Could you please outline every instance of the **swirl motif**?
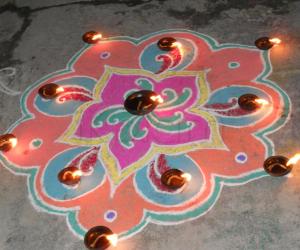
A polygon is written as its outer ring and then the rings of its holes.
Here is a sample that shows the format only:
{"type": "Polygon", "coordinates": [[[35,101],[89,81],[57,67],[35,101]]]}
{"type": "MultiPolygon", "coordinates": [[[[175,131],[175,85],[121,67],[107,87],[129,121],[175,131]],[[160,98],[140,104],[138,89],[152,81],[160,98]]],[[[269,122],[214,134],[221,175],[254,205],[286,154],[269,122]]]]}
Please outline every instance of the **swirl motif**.
{"type": "Polygon", "coordinates": [[[191,40],[179,38],[177,42],[180,46],[171,51],[161,51],[158,47],[156,43],[152,43],[147,46],[144,50],[141,56],[140,64],[143,69],[148,70],[154,73],[159,74],[168,70],[173,70],[177,71],[185,69],[194,59],[195,53],[196,55],[197,48],[191,40]]]}

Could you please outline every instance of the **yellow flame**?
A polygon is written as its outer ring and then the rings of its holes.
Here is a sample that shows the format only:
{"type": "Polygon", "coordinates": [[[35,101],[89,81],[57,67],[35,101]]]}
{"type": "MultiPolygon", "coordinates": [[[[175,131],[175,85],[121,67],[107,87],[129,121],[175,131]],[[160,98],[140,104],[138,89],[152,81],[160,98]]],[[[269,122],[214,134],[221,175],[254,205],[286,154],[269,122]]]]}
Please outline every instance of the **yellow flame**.
{"type": "Polygon", "coordinates": [[[9,141],[13,149],[15,146],[16,146],[18,141],[17,138],[10,138],[9,141]]]}
{"type": "Polygon", "coordinates": [[[112,235],[108,235],[106,236],[107,240],[112,244],[110,245],[116,246],[118,241],[118,235],[116,234],[110,234],[112,235]]]}
{"type": "Polygon", "coordinates": [[[56,90],[57,93],[60,93],[64,91],[64,88],[62,87],[58,87],[56,90]]]}
{"type": "Polygon", "coordinates": [[[262,105],[266,105],[270,103],[266,100],[264,99],[255,99],[255,102],[262,105]]]}
{"type": "Polygon", "coordinates": [[[179,42],[174,42],[174,44],[173,42],[171,46],[174,47],[178,47],[176,48],[180,49],[182,48],[182,44],[179,42]]]}
{"type": "Polygon", "coordinates": [[[80,176],[78,177],[82,176],[82,171],[81,170],[77,170],[73,172],[72,175],[73,177],[77,177],[80,176]]]}
{"type": "Polygon", "coordinates": [[[273,38],[268,40],[275,45],[279,45],[281,43],[281,39],[277,38],[273,38]]]}
{"type": "Polygon", "coordinates": [[[179,42],[174,42],[172,45],[172,47],[177,47],[179,49],[181,57],[182,55],[183,57],[184,52],[182,44],[179,42]]]}
{"type": "Polygon", "coordinates": [[[96,34],[92,37],[92,40],[97,40],[102,38],[102,34],[100,33],[96,34]]]}
{"type": "Polygon", "coordinates": [[[150,99],[154,101],[157,101],[159,103],[163,103],[163,98],[159,95],[155,95],[157,96],[151,96],[150,99]]]}
{"type": "Polygon", "coordinates": [[[292,158],[290,158],[286,165],[288,166],[291,165],[296,164],[300,159],[300,153],[295,154],[292,158]]]}
{"type": "Polygon", "coordinates": [[[191,181],[192,177],[191,174],[187,173],[184,173],[180,176],[183,178],[188,182],[191,181]]]}

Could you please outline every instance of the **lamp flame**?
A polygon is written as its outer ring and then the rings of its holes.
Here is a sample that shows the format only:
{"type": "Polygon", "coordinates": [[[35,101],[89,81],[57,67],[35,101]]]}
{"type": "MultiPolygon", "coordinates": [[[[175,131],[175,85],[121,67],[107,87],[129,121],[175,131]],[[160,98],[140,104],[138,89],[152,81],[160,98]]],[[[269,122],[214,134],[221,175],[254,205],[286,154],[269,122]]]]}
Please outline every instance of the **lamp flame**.
{"type": "Polygon", "coordinates": [[[163,98],[159,95],[155,95],[157,96],[151,96],[150,99],[154,101],[157,101],[159,103],[163,103],[163,98]]]}
{"type": "Polygon", "coordinates": [[[77,170],[73,172],[72,175],[74,178],[79,176],[80,178],[82,175],[82,171],[81,170],[77,170]]]}
{"type": "Polygon", "coordinates": [[[17,138],[10,138],[9,141],[10,143],[12,148],[14,148],[17,144],[18,141],[17,138]]]}
{"type": "Polygon", "coordinates": [[[64,88],[63,87],[59,87],[56,89],[56,93],[59,93],[64,92],[64,88]]]}
{"type": "Polygon", "coordinates": [[[171,47],[178,47],[176,48],[180,49],[182,48],[182,44],[179,42],[175,42],[173,43],[172,43],[171,47]]]}
{"type": "Polygon", "coordinates": [[[289,160],[286,165],[287,165],[287,166],[296,164],[300,159],[300,153],[295,154],[292,158],[289,159],[289,160]]]}
{"type": "Polygon", "coordinates": [[[180,176],[183,178],[188,182],[191,181],[192,177],[191,174],[187,173],[184,173],[180,176]]]}
{"type": "Polygon", "coordinates": [[[92,40],[97,40],[102,38],[102,34],[100,33],[96,34],[92,37],[92,40]]]}
{"type": "Polygon", "coordinates": [[[266,100],[264,99],[255,99],[255,102],[262,105],[266,105],[270,103],[266,100]]]}
{"type": "Polygon", "coordinates": [[[117,244],[118,240],[118,235],[116,234],[112,234],[110,235],[106,235],[107,240],[111,243],[112,246],[113,244],[114,248],[117,244]]]}
{"type": "Polygon", "coordinates": [[[174,47],[172,48],[176,47],[179,51],[180,55],[183,56],[184,52],[184,50],[182,44],[179,42],[174,42],[171,47],[174,47]]]}
{"type": "Polygon", "coordinates": [[[268,40],[273,44],[274,46],[275,44],[275,46],[280,44],[281,43],[281,39],[277,38],[272,38],[268,40]]]}

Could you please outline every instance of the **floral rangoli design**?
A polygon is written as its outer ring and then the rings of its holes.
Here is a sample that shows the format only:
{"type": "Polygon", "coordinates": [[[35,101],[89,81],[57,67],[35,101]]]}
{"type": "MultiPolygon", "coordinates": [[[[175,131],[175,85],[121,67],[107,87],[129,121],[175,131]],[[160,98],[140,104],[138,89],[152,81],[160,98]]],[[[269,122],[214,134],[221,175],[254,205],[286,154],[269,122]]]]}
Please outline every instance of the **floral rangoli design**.
{"type": "Polygon", "coordinates": [[[49,213],[65,215],[70,229],[79,237],[83,237],[88,229],[98,225],[108,226],[123,239],[138,232],[150,222],[161,224],[179,223],[202,216],[215,204],[224,185],[232,186],[241,185],[266,175],[262,167],[264,159],[273,153],[274,147],[267,135],[283,126],[290,112],[290,101],[285,92],[267,78],[272,70],[268,51],[260,51],[254,47],[235,44],[219,44],[209,36],[186,30],[168,30],[147,35],[139,39],[123,37],[105,39],[98,44],[86,46],[73,57],[65,69],[48,75],[27,89],[20,99],[23,117],[8,130],[18,138],[18,146],[0,156],[4,165],[17,174],[25,174],[28,178],[28,187],[31,199],[35,206],[49,213]],[[153,112],[143,116],[132,115],[124,109],[124,100],[132,93],[140,90],[152,90],[161,95],[164,100],[153,112]],[[160,179],[161,174],[171,168],[178,168],[193,175],[190,184],[181,192],[171,190],[162,185],[160,179]],[[269,105],[252,112],[242,110],[237,103],[238,97],[247,93],[252,93],[268,101],[269,105]],[[76,187],[69,187],[59,182],[57,176],[58,172],[69,166],[77,166],[83,173],[81,181],[76,187]],[[37,94],[40,87],[48,83],[55,83],[63,87],[64,91],[54,100],[44,100],[37,94]],[[182,46],[171,51],[162,51],[157,46],[157,40],[167,36],[173,36],[182,46]]]}

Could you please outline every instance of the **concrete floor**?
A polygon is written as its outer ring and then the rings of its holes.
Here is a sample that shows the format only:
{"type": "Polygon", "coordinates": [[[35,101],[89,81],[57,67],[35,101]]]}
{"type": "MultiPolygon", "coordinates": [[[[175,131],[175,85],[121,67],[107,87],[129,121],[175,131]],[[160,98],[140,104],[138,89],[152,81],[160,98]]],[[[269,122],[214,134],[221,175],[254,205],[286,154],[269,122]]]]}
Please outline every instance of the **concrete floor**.
{"type": "MultiPolygon", "coordinates": [[[[21,116],[18,91],[23,92],[25,88],[45,75],[65,67],[68,60],[83,46],[80,35],[89,30],[100,30],[108,36],[119,36],[125,35],[137,37],[162,29],[183,28],[200,32],[209,35],[221,43],[236,43],[252,45],[256,38],[267,35],[279,35],[284,40],[286,52],[272,57],[273,73],[270,78],[289,94],[293,106],[292,117],[285,127],[269,137],[274,141],[276,154],[291,155],[300,150],[300,135],[299,131],[300,111],[300,32],[300,1],[276,0],[186,0],[96,0],[92,1],[52,0],[1,0],[0,8],[0,81],[15,91],[8,95],[0,90],[0,132],[2,133],[21,116]],[[9,77],[1,68],[11,67],[16,70],[9,77]]],[[[202,250],[221,249],[300,249],[300,169],[294,169],[292,178],[264,178],[236,188],[226,187],[217,203],[209,213],[198,219],[175,226],[162,226],[150,224],[140,233],[129,239],[121,242],[116,249],[141,249],[145,250],[176,249],[202,250]]],[[[85,249],[82,242],[67,229],[64,217],[57,216],[37,211],[29,201],[25,177],[12,175],[6,168],[0,167],[0,249],[5,250],[48,250],[52,249],[63,250],[85,249]]]]}

